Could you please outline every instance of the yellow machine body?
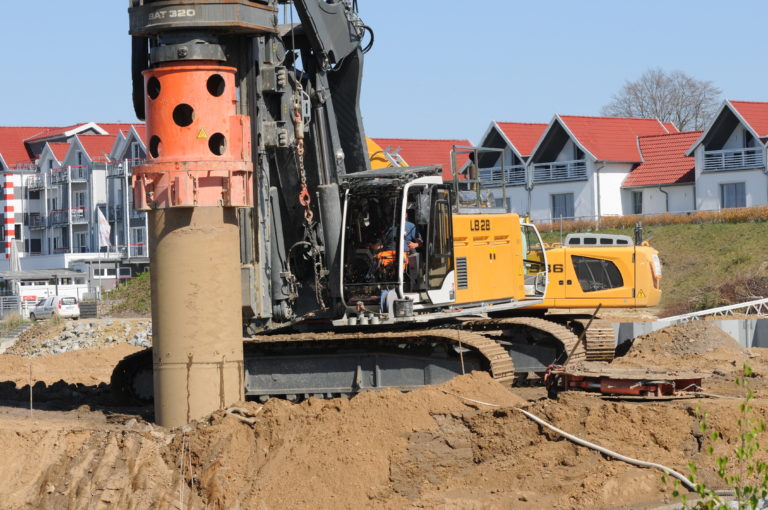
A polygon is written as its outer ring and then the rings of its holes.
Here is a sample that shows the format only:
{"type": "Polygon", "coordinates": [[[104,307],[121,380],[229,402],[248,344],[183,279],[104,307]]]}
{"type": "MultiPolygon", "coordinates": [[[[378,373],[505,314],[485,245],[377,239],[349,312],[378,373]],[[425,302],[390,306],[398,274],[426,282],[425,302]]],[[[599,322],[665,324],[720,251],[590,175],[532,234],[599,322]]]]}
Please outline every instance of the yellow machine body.
{"type": "Polygon", "coordinates": [[[504,214],[469,214],[453,213],[454,265],[457,271],[456,300],[457,304],[484,302],[510,298],[520,300],[525,298],[522,253],[522,240],[519,215],[510,213],[504,214]]]}
{"type": "Polygon", "coordinates": [[[593,308],[600,304],[605,308],[651,307],[658,305],[661,298],[661,290],[660,286],[661,270],[657,250],[649,246],[559,246],[546,250],[549,273],[549,282],[543,303],[531,308],[593,308]]]}

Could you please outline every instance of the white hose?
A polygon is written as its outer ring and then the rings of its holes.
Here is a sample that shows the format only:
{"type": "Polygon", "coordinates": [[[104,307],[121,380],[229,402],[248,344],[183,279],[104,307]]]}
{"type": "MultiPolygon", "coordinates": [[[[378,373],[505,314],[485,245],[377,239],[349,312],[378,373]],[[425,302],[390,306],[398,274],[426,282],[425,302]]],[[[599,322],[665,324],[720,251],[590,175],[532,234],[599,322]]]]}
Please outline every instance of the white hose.
{"type": "MultiPolygon", "coordinates": [[[[613,451],[590,442],[568,433],[554,426],[529,412],[519,408],[512,408],[520,412],[536,423],[577,444],[597,451],[605,455],[613,458],[639,467],[648,468],[655,468],[677,479],[688,489],[694,493],[696,490],[696,486],[682,474],[670,468],[660,464],[644,461],[625,456],[613,451]]],[[[478,404],[494,407],[504,407],[499,405],[480,401],[468,398],[448,392],[445,392],[460,398],[478,404]]],[[[730,490],[718,490],[713,492],[718,495],[728,496],[735,494],[730,490]]]]}

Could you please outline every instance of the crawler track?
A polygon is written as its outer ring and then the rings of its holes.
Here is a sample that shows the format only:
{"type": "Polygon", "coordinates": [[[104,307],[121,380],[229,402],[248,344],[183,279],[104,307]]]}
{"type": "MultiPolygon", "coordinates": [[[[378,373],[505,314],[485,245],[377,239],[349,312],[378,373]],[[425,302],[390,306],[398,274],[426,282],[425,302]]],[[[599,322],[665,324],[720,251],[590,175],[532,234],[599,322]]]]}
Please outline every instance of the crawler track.
{"type": "MultiPolygon", "coordinates": [[[[558,323],[536,317],[511,317],[513,318],[481,319],[464,322],[465,327],[477,331],[501,330],[507,332],[505,336],[513,338],[527,338],[531,341],[535,342],[543,337],[548,337],[559,345],[561,350],[557,359],[552,360],[552,363],[564,364],[568,355],[578,343],[578,337],[566,327],[558,323]]],[[[581,361],[586,359],[586,352],[583,345],[579,345],[573,353],[571,361],[581,361]]]]}
{"type": "MultiPolygon", "coordinates": [[[[247,396],[262,399],[271,397],[304,398],[311,396],[332,397],[387,387],[410,389],[428,384],[437,384],[457,375],[474,370],[486,370],[499,382],[512,383],[517,375],[521,377],[532,372],[543,374],[549,364],[564,364],[569,352],[573,351],[572,361],[588,360],[590,344],[578,345],[578,337],[565,326],[545,319],[530,317],[513,317],[493,319],[477,319],[453,323],[434,329],[393,331],[371,330],[351,332],[310,332],[279,334],[265,334],[244,340],[247,396]],[[527,361],[516,374],[514,358],[527,361]]],[[[116,393],[135,402],[146,403],[152,401],[152,350],[148,349],[124,358],[114,370],[111,382],[116,393]]]]}

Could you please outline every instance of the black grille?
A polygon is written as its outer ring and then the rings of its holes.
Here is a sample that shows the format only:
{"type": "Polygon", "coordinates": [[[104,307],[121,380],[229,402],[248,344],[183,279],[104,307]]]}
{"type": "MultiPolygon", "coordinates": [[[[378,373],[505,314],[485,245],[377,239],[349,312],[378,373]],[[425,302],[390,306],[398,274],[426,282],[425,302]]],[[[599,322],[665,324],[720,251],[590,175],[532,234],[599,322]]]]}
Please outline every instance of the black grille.
{"type": "Polygon", "coordinates": [[[467,257],[456,257],[457,283],[457,287],[460,291],[468,288],[467,257]]]}

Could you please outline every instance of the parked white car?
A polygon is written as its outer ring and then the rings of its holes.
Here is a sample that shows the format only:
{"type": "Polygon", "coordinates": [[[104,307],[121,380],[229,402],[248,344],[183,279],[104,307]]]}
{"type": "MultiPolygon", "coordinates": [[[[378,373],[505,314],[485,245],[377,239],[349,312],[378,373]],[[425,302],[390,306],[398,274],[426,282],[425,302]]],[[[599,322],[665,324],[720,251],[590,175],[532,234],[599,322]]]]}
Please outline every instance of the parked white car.
{"type": "Polygon", "coordinates": [[[77,298],[66,296],[53,296],[39,300],[30,311],[30,320],[35,320],[58,316],[64,318],[80,319],[80,310],[77,298]]]}

